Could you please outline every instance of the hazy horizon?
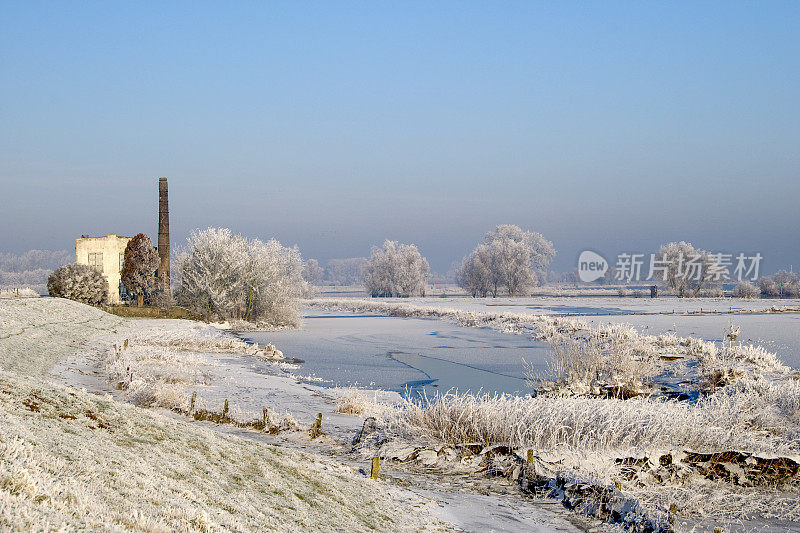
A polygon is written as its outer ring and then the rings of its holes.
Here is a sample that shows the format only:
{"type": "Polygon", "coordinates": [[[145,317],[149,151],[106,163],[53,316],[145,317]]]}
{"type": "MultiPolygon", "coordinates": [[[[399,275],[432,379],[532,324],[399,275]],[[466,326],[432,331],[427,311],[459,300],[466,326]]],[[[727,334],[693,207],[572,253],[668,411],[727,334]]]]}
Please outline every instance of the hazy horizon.
{"type": "Polygon", "coordinates": [[[789,2],[762,4],[695,3],[655,4],[510,3],[487,5],[468,3],[225,5],[191,3],[115,6],[97,3],[63,5],[7,2],[0,28],[3,79],[0,87],[0,182],[3,194],[1,251],[18,253],[31,249],[74,250],[74,239],[82,234],[156,235],[157,177],[169,178],[172,246],[179,247],[194,227],[223,226],[251,237],[275,238],[324,263],[330,258],[364,256],[385,238],[416,243],[435,271],[444,273],[497,224],[508,223],[545,234],[559,252],[551,268],[571,271],[580,250],[593,249],[612,259],[619,251],[654,252],[661,243],[682,239],[714,252],[763,254],[762,273],[800,265],[798,210],[800,147],[800,4],[789,2]]]}

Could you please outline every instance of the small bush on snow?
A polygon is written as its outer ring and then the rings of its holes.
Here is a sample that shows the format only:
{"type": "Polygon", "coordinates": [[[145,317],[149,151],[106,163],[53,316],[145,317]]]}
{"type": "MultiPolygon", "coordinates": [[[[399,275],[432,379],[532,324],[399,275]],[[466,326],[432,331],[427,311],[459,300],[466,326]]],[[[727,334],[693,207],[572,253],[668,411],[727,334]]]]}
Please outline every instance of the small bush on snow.
{"type": "Polygon", "coordinates": [[[108,283],[100,270],[95,267],[76,263],[72,263],[58,268],[49,276],[47,285],[50,296],[60,297],[96,305],[106,302],[108,294],[108,283]]]}

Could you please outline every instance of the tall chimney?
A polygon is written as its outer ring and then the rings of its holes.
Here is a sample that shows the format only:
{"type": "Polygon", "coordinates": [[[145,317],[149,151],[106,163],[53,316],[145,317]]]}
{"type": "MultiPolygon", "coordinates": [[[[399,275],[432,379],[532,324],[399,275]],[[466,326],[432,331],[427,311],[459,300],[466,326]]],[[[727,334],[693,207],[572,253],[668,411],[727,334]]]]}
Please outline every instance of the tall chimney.
{"type": "Polygon", "coordinates": [[[170,254],[169,231],[168,187],[166,176],[159,178],[159,202],[158,235],[158,252],[160,257],[159,278],[160,284],[166,294],[170,295],[170,254]]]}

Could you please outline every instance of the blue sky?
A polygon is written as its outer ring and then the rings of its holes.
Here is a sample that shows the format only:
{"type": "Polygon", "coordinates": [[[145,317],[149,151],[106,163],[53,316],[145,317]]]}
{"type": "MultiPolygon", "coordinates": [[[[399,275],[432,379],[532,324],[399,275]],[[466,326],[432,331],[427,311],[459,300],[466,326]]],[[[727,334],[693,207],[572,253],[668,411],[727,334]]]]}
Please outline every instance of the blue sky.
{"type": "Polygon", "coordinates": [[[800,265],[798,218],[800,138],[800,2],[362,2],[222,2],[50,3],[5,1],[0,19],[0,225],[0,250],[70,249],[79,234],[156,234],[157,177],[169,177],[173,241],[178,246],[193,228],[220,225],[248,235],[299,245],[305,256],[320,258],[362,256],[385,238],[417,243],[435,270],[443,271],[469,251],[486,231],[498,223],[512,223],[544,233],[560,251],[554,268],[570,270],[580,250],[591,248],[612,256],[621,250],[651,252],[668,240],[686,240],[711,251],[763,253],[767,270],[800,265]]]}

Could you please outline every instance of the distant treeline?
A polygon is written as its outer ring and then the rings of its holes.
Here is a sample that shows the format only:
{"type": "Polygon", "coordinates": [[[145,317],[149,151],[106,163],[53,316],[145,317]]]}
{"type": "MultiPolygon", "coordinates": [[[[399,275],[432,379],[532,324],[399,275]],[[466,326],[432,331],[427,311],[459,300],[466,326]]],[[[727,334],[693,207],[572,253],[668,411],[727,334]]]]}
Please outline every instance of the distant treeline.
{"type": "Polygon", "coordinates": [[[32,250],[19,254],[0,252],[0,287],[28,287],[41,288],[46,286],[48,275],[56,268],[74,261],[74,252],[63,250],[52,251],[48,250],[32,250]]]}

